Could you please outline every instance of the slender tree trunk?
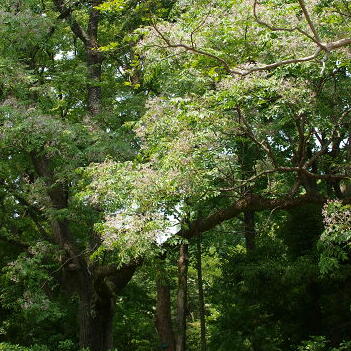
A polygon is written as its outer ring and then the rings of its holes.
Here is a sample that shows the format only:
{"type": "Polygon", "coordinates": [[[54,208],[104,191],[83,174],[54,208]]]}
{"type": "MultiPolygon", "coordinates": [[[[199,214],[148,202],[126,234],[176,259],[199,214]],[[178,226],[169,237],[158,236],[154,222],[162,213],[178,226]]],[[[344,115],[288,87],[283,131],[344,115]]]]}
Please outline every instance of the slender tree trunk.
{"type": "Polygon", "coordinates": [[[88,80],[87,84],[88,100],[88,107],[89,113],[93,116],[98,115],[101,111],[101,78],[102,66],[101,68],[102,62],[101,53],[98,52],[96,47],[88,47],[87,50],[87,64],[88,74],[87,76],[88,80]]]}
{"type": "Polygon", "coordinates": [[[206,323],[205,314],[204,291],[203,286],[202,263],[202,253],[201,236],[199,236],[196,242],[197,246],[196,259],[197,270],[198,286],[199,309],[200,323],[200,350],[202,351],[206,351],[207,347],[206,336],[206,323]]]}
{"type": "Polygon", "coordinates": [[[88,37],[88,42],[86,43],[87,61],[87,76],[88,108],[89,112],[93,117],[101,112],[101,84],[102,64],[103,58],[102,54],[99,50],[98,39],[98,31],[100,19],[100,11],[94,7],[98,5],[103,1],[101,0],[92,0],[92,7],[90,11],[89,18],[87,33],[88,37]]]}
{"type": "Polygon", "coordinates": [[[175,351],[175,339],[172,325],[171,312],[171,307],[170,288],[169,283],[165,277],[158,277],[156,283],[157,291],[156,314],[156,328],[160,339],[160,343],[165,351],[175,351]]]}
{"type": "Polygon", "coordinates": [[[246,248],[248,252],[254,250],[256,245],[255,240],[256,236],[255,225],[255,212],[253,211],[247,211],[245,212],[244,213],[244,232],[245,236],[246,248]]]}
{"type": "Polygon", "coordinates": [[[176,351],[185,351],[186,341],[186,324],[187,302],[187,283],[188,261],[188,244],[181,244],[180,247],[178,262],[178,282],[177,305],[176,328],[176,351]]]}

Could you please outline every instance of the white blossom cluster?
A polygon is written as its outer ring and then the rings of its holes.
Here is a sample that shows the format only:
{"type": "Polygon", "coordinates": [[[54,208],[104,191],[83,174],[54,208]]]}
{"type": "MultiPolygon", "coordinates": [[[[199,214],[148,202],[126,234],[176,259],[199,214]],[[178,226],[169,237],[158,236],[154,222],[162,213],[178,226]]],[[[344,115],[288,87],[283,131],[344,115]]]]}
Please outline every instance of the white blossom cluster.
{"type": "Polygon", "coordinates": [[[351,206],[347,205],[343,205],[340,201],[333,200],[335,201],[328,201],[325,205],[323,209],[323,216],[324,220],[325,230],[321,238],[323,240],[334,238],[337,236],[341,239],[340,237],[341,235],[343,240],[348,240],[351,236],[351,206]]]}

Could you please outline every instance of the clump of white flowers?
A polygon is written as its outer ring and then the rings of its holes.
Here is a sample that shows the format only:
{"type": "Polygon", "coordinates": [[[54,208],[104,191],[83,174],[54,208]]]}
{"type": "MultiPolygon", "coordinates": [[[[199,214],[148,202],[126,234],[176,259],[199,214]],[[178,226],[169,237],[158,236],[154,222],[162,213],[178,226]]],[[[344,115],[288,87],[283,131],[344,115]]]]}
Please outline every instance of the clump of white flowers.
{"type": "Polygon", "coordinates": [[[323,208],[322,212],[325,229],[321,237],[321,240],[327,240],[336,239],[344,241],[348,241],[351,237],[351,205],[343,205],[341,201],[328,201],[323,208]]]}
{"type": "Polygon", "coordinates": [[[323,275],[328,274],[337,274],[341,267],[341,263],[349,261],[351,242],[351,205],[345,205],[340,201],[335,200],[333,201],[328,201],[324,206],[322,211],[325,229],[321,236],[318,247],[321,253],[319,262],[320,270],[323,275]]]}

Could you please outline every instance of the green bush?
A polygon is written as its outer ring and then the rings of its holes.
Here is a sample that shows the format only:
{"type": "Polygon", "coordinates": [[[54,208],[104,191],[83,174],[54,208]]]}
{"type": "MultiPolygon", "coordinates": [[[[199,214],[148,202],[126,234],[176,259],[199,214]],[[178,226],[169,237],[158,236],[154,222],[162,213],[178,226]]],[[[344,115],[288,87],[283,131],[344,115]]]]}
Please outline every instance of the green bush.
{"type": "Polygon", "coordinates": [[[49,350],[46,346],[36,345],[32,346],[29,348],[17,345],[10,344],[6,343],[0,343],[0,351],[49,351],[49,350]]]}
{"type": "Polygon", "coordinates": [[[347,351],[351,350],[351,341],[345,341],[341,343],[338,347],[332,347],[328,346],[328,342],[325,337],[321,336],[316,336],[307,341],[304,341],[301,346],[298,347],[297,351],[347,351]]]}

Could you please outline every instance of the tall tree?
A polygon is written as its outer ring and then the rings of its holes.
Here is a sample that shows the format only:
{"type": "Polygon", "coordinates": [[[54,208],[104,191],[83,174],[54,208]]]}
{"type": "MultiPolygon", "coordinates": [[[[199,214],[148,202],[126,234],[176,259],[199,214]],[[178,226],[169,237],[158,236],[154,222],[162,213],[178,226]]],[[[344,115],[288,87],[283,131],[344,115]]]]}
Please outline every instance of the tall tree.
{"type": "Polygon", "coordinates": [[[285,3],[277,7],[275,1],[259,2],[238,1],[234,4],[222,1],[213,6],[211,1],[203,0],[194,4],[190,1],[181,2],[175,10],[176,19],[171,22],[154,20],[140,45],[144,55],[144,68],[152,78],[161,71],[158,81],[164,92],[149,100],[148,109],[135,128],[143,146],[137,170],[129,165],[116,169],[113,163],[105,167],[92,169],[95,191],[100,192],[102,202],[110,201],[110,211],[117,207],[120,215],[155,226],[160,225],[159,217],[163,215],[164,232],[174,227],[175,217],[178,225],[191,213],[189,224],[176,232],[180,237],[190,239],[210,230],[227,220],[244,215],[247,248],[251,250],[255,247],[255,218],[259,218],[259,212],[285,210],[310,204],[320,205],[334,196],[340,196],[333,186],[346,177],[348,147],[342,142],[348,135],[349,98],[344,87],[349,86],[347,48],[350,43],[346,28],[347,11],[340,11],[341,2],[331,4],[340,22],[336,26],[329,8],[324,2],[307,4],[298,0],[293,7],[285,3]],[[112,183],[117,194],[127,186],[133,189],[125,196],[129,199],[123,205],[117,195],[114,200],[105,198],[106,188],[112,183]],[[330,157],[338,163],[329,169],[330,157]],[[127,185],[117,184],[125,176],[127,185]],[[106,167],[111,170],[110,177],[106,177],[106,167]],[[328,32],[322,29],[327,22],[328,32]],[[322,62],[317,60],[324,55],[322,62]]]}
{"type": "MultiPolygon", "coordinates": [[[[12,74],[19,76],[11,82],[4,82],[2,93],[2,130],[1,152],[5,159],[2,177],[10,195],[21,199],[19,203],[28,210],[26,214],[37,228],[36,238],[29,238],[28,246],[39,240],[48,240],[63,252],[60,270],[64,271],[62,281],[63,289],[79,295],[79,342],[81,347],[88,347],[93,351],[103,351],[113,348],[112,325],[116,296],[130,281],[140,261],[128,258],[117,260],[106,254],[102,260],[91,258],[91,254],[99,247],[102,241],[94,226],[103,216],[100,209],[86,204],[78,204],[76,197],[79,180],[75,170],[92,162],[102,162],[107,156],[117,160],[133,158],[135,151],[132,135],[121,127],[125,121],[137,118],[145,100],[143,92],[138,96],[138,90],[124,84],[131,74],[128,70],[133,63],[133,43],[129,42],[113,57],[122,73],[117,73],[101,47],[101,42],[108,44],[115,34],[123,39],[141,22],[142,10],[135,10],[134,24],[128,23],[135,5],[132,1],[128,3],[118,19],[113,22],[113,28],[107,28],[107,16],[98,8],[102,1],[89,1],[77,3],[57,0],[13,4],[6,2],[2,16],[4,20],[0,26],[5,40],[12,40],[14,44],[11,48],[2,45],[2,57],[9,62],[14,62],[17,68],[12,74]],[[129,100],[133,100],[132,111],[128,106],[129,100]],[[25,31],[34,32],[32,36],[24,35],[25,31]]],[[[19,244],[28,238],[15,238],[12,232],[12,240],[17,240],[19,244]]]]}

